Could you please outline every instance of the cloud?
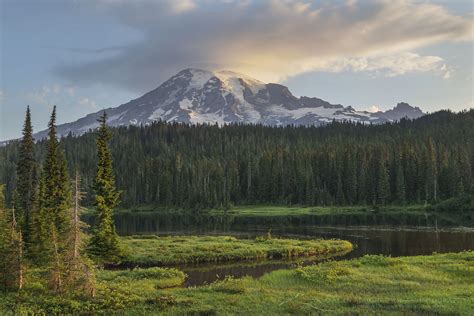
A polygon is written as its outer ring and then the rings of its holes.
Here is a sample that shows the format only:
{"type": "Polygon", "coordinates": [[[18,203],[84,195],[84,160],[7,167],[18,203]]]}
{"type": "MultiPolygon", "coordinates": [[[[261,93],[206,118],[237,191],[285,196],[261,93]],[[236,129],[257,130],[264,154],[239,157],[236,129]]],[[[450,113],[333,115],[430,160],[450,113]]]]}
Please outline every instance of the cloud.
{"type": "Polygon", "coordinates": [[[439,75],[444,79],[449,79],[451,75],[451,71],[442,58],[437,56],[421,56],[417,54],[409,52],[405,52],[392,55],[369,58],[365,57],[355,58],[338,58],[321,62],[319,64],[315,62],[313,68],[320,71],[335,72],[349,71],[356,72],[368,72],[374,76],[378,76],[393,77],[409,73],[420,72],[433,72],[439,75]]]}
{"type": "Polygon", "coordinates": [[[412,52],[419,48],[441,42],[470,40],[474,39],[472,19],[451,14],[441,6],[427,2],[415,3],[407,0],[327,1],[316,2],[292,0],[241,1],[233,0],[224,1],[210,0],[195,1],[187,0],[148,1],[104,0],[96,3],[92,9],[114,17],[121,23],[139,31],[143,34],[143,40],[123,48],[112,56],[81,64],[64,64],[57,67],[55,72],[76,84],[110,84],[141,93],[150,90],[181,69],[193,67],[228,69],[245,73],[265,81],[282,81],[288,77],[311,71],[366,71],[376,75],[393,76],[414,72],[433,71],[447,78],[452,74],[447,67],[443,72],[443,59],[436,56],[421,56],[412,52]]]}
{"type": "Polygon", "coordinates": [[[4,103],[2,102],[4,101],[6,97],[4,92],[1,90],[0,91],[0,103],[4,103]]]}
{"type": "Polygon", "coordinates": [[[88,98],[83,98],[78,101],[79,106],[92,109],[98,109],[98,106],[96,102],[88,98]]]}
{"type": "Polygon", "coordinates": [[[52,85],[44,85],[40,88],[33,91],[27,92],[20,94],[20,98],[24,100],[32,106],[37,106],[37,105],[49,107],[53,105],[64,105],[69,106],[74,105],[78,105],[83,108],[93,109],[94,110],[99,108],[96,102],[90,98],[77,95],[76,91],[76,87],[68,85],[50,84],[52,85]]]}
{"type": "Polygon", "coordinates": [[[372,106],[371,106],[367,109],[365,110],[368,112],[375,113],[381,111],[381,110],[378,106],[374,105],[372,106]]]}
{"type": "Polygon", "coordinates": [[[31,102],[35,105],[37,104],[42,105],[49,106],[55,103],[54,99],[57,99],[57,95],[59,94],[59,90],[58,85],[53,85],[49,86],[45,85],[40,88],[36,90],[29,92],[23,94],[23,96],[27,101],[31,102]]]}

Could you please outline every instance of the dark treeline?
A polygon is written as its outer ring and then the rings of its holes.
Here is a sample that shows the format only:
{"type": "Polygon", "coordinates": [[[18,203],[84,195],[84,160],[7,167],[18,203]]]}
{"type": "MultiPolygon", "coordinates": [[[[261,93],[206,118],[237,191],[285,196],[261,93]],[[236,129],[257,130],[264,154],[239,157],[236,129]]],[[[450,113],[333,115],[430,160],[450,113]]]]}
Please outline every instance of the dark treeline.
{"type": "MultiPolygon", "coordinates": [[[[474,110],[454,114],[448,111],[438,112],[413,121],[403,120],[398,123],[370,126],[348,122],[340,123],[335,122],[323,127],[293,127],[277,128],[261,126],[233,125],[223,127],[203,125],[199,126],[158,122],[146,127],[125,127],[112,129],[111,149],[116,173],[117,186],[122,192],[122,206],[145,204],[190,208],[227,207],[233,204],[256,203],[322,205],[344,205],[430,203],[474,191],[474,110]]],[[[92,187],[97,163],[94,132],[78,137],[69,136],[62,139],[60,144],[65,153],[71,173],[77,169],[82,175],[84,187],[92,187]]],[[[18,143],[12,143],[0,150],[0,183],[6,184],[9,199],[16,180],[14,171],[18,153],[18,143]]],[[[36,144],[37,161],[41,161],[45,154],[45,144],[41,141],[36,144]]],[[[87,197],[85,204],[92,204],[92,197],[87,197]]]]}

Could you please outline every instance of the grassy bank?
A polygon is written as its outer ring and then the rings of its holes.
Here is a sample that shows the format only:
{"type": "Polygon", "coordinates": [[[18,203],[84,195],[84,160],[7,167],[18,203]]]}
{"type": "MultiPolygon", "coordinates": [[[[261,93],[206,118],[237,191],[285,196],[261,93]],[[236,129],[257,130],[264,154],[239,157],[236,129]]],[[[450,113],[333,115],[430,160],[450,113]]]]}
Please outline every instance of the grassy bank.
{"type": "Polygon", "coordinates": [[[356,260],[321,263],[317,265],[291,270],[281,270],[270,273],[257,280],[247,278],[235,280],[231,279],[219,282],[203,287],[162,291],[162,295],[172,296],[175,306],[162,310],[166,313],[248,314],[278,315],[283,314],[348,314],[352,313],[365,314],[377,313],[410,314],[435,314],[472,315],[474,311],[474,251],[456,254],[442,254],[427,256],[392,258],[377,256],[366,256],[356,260]]]}
{"type": "Polygon", "coordinates": [[[123,237],[123,243],[127,247],[129,255],[122,264],[133,266],[137,265],[142,266],[164,265],[188,263],[209,262],[221,262],[246,260],[291,258],[346,253],[352,250],[352,244],[342,240],[301,240],[260,237],[253,239],[239,239],[227,236],[207,236],[203,237],[191,236],[165,237],[147,236],[123,237]]]}
{"type": "MultiPolygon", "coordinates": [[[[25,281],[25,287],[19,292],[4,293],[0,292],[0,315],[53,315],[76,314],[112,314],[142,305],[147,305],[150,297],[156,297],[155,293],[160,289],[178,286],[184,283],[186,275],[179,270],[162,268],[152,268],[117,271],[108,271],[102,270],[97,272],[96,296],[92,298],[75,295],[55,295],[48,290],[43,271],[36,269],[27,270],[25,281]]],[[[164,296],[159,295],[160,299],[164,296]]]]}
{"type": "Polygon", "coordinates": [[[44,290],[41,285],[29,282],[27,288],[18,293],[0,294],[0,314],[25,315],[34,314],[97,313],[111,315],[183,315],[187,314],[202,315],[231,315],[235,314],[266,315],[297,314],[427,314],[472,315],[474,311],[474,251],[455,254],[438,254],[427,256],[392,258],[380,256],[366,256],[355,260],[327,262],[295,269],[275,271],[255,280],[250,278],[224,280],[205,286],[193,288],[165,288],[179,283],[183,276],[178,271],[155,268],[130,271],[101,271],[98,277],[98,293],[96,298],[64,297],[54,297],[44,290]],[[164,278],[170,280],[168,285],[163,285],[164,278]]]}
{"type": "Polygon", "coordinates": [[[425,212],[425,207],[422,205],[411,205],[403,207],[397,206],[372,207],[364,206],[345,206],[337,207],[333,206],[329,207],[301,207],[279,206],[253,205],[245,205],[243,206],[237,206],[227,211],[221,210],[210,210],[208,214],[217,215],[228,215],[240,217],[245,217],[252,216],[256,217],[275,216],[285,216],[324,215],[332,215],[336,214],[349,215],[365,213],[371,213],[375,214],[380,213],[391,213],[403,212],[407,213],[420,212],[425,212]]]}

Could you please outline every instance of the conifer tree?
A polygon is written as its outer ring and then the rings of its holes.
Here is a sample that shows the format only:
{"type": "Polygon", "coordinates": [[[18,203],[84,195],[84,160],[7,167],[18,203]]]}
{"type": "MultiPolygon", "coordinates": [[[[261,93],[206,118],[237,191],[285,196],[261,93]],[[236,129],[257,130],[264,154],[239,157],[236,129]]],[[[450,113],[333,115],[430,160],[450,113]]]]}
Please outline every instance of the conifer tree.
{"type": "Polygon", "coordinates": [[[65,255],[67,259],[65,268],[66,272],[65,281],[66,285],[69,290],[90,296],[95,296],[95,283],[96,283],[94,267],[91,261],[84,252],[85,240],[86,236],[83,230],[88,226],[80,220],[80,214],[82,210],[80,203],[84,195],[80,187],[81,186],[79,173],[76,171],[74,186],[74,204],[72,207],[70,229],[67,236],[67,242],[65,255]]]}
{"type": "Polygon", "coordinates": [[[69,228],[69,211],[71,203],[71,192],[66,160],[63,153],[60,149],[58,140],[56,134],[56,107],[54,107],[49,124],[46,159],[43,165],[40,181],[39,194],[39,211],[37,215],[34,219],[34,244],[32,247],[33,254],[38,263],[54,263],[55,269],[59,269],[56,261],[59,260],[55,253],[61,253],[65,247],[64,236],[69,228]]]}
{"type": "Polygon", "coordinates": [[[406,200],[405,183],[404,173],[402,164],[401,163],[399,158],[397,156],[395,163],[395,197],[397,202],[401,204],[404,204],[406,200]]]}
{"type": "Polygon", "coordinates": [[[433,141],[431,137],[428,140],[427,148],[426,167],[426,188],[427,186],[426,192],[427,196],[426,197],[427,200],[432,200],[437,201],[438,187],[437,178],[438,174],[437,165],[437,158],[435,146],[433,141]]]}
{"type": "Polygon", "coordinates": [[[118,204],[120,195],[115,186],[115,178],[112,163],[111,153],[108,147],[108,143],[111,138],[111,134],[107,125],[107,116],[105,111],[99,120],[100,126],[98,131],[97,144],[97,154],[98,162],[94,186],[95,196],[95,204],[98,222],[92,233],[92,237],[89,246],[89,252],[92,258],[99,264],[111,264],[120,262],[123,255],[123,250],[120,244],[113,219],[113,213],[114,209],[118,204]]]}
{"type": "Polygon", "coordinates": [[[13,207],[8,213],[4,203],[4,185],[0,185],[0,288],[7,290],[13,290],[22,289],[24,282],[24,274],[23,243],[22,234],[17,223],[15,210],[13,207]]]}
{"type": "Polygon", "coordinates": [[[32,213],[37,211],[37,188],[38,184],[37,173],[37,164],[35,158],[33,131],[31,121],[31,115],[29,105],[26,111],[26,115],[23,130],[23,136],[20,142],[18,162],[16,167],[17,179],[17,183],[15,195],[15,207],[17,211],[17,215],[19,227],[23,233],[26,246],[28,247],[30,237],[31,219],[34,215],[32,213]]]}
{"type": "Polygon", "coordinates": [[[375,173],[376,189],[376,204],[384,205],[389,199],[390,195],[390,186],[388,173],[383,154],[380,149],[376,157],[375,173]]]}

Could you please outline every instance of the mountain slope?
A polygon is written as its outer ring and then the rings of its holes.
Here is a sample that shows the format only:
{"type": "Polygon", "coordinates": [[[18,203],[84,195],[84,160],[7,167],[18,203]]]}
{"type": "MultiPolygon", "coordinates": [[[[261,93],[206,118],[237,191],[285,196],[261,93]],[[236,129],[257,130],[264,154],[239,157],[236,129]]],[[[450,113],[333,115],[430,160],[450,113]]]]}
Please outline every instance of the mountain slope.
{"type": "MultiPolygon", "coordinates": [[[[371,113],[364,111],[357,111],[349,106],[335,105],[317,98],[304,97],[298,98],[293,95],[286,86],[275,84],[267,84],[242,74],[229,71],[222,71],[214,72],[197,69],[186,69],[172,77],[157,88],[138,98],[118,107],[106,109],[109,117],[108,124],[113,126],[149,124],[155,120],[173,121],[194,124],[200,123],[217,124],[222,125],[226,123],[245,123],[284,126],[289,124],[300,125],[320,125],[335,120],[350,120],[377,124],[397,120],[403,117],[416,118],[423,115],[422,110],[402,102],[393,109],[386,112],[371,113]]],[[[70,133],[79,135],[98,126],[97,120],[102,111],[88,115],[74,122],[58,125],[58,134],[63,135],[70,133]]],[[[41,132],[36,135],[37,140],[46,136],[46,132],[41,132]]]]}

